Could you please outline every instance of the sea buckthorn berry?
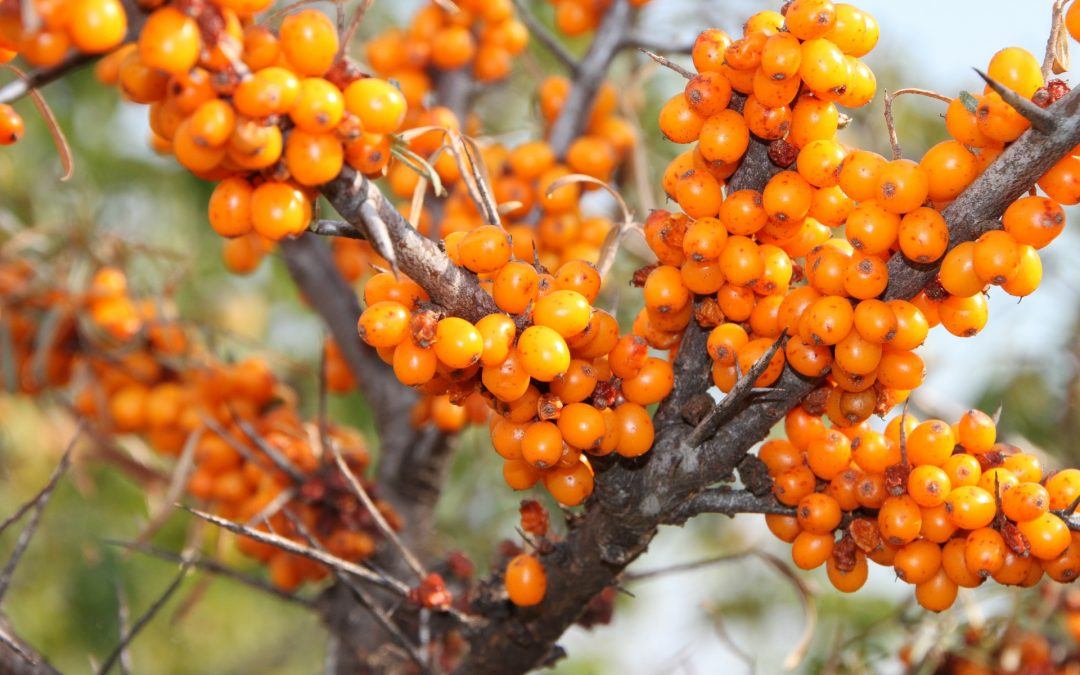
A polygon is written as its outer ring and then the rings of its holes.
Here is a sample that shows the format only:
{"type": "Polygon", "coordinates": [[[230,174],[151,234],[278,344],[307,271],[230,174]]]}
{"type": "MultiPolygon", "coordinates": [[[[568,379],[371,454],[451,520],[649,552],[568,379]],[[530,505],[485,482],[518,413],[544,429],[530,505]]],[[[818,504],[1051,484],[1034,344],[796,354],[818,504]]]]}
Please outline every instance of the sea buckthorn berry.
{"type": "Polygon", "coordinates": [[[541,478],[541,472],[524,460],[511,459],[505,461],[503,465],[503,474],[504,480],[511,489],[518,490],[526,490],[534,486],[541,478]]]}
{"type": "Polygon", "coordinates": [[[521,446],[522,458],[531,465],[542,469],[554,466],[559,460],[563,453],[563,436],[554,422],[540,421],[527,425],[521,446]]]}
{"type": "Polygon", "coordinates": [[[888,271],[886,263],[880,257],[871,255],[857,255],[852,257],[845,276],[844,289],[849,296],[862,300],[875,298],[885,291],[888,281],[888,271]]]}
{"type": "Polygon", "coordinates": [[[440,362],[453,369],[467,368],[480,360],[484,345],[482,335],[474,325],[463,319],[456,317],[447,317],[440,320],[437,325],[434,351],[440,362]]]}
{"type": "Polygon", "coordinates": [[[1045,513],[1031,520],[1018,523],[1018,528],[1028,541],[1031,555],[1041,560],[1052,560],[1060,555],[1069,547],[1071,540],[1069,528],[1061,518],[1051,513],[1045,513]]]}
{"type": "Polygon", "coordinates": [[[885,500],[878,512],[878,526],[883,540],[891,546],[902,546],[913,541],[918,537],[922,524],[922,515],[919,506],[910,496],[904,495],[896,497],[890,497],[885,500]]]}
{"type": "Polygon", "coordinates": [[[929,324],[924,314],[912,303],[902,300],[892,300],[887,303],[897,320],[896,334],[889,340],[889,345],[898,350],[912,350],[924,343],[929,330],[929,324]]]}
{"type": "Polygon", "coordinates": [[[1035,291],[1041,283],[1042,277],[1042,265],[1040,257],[1035,248],[1023,243],[1020,247],[1020,261],[1018,271],[1012,278],[1002,285],[1002,289],[1007,293],[1016,297],[1024,297],[1035,291]]]}
{"type": "Polygon", "coordinates": [[[826,296],[813,303],[808,309],[805,315],[807,332],[803,338],[816,344],[835,345],[845,338],[851,332],[854,321],[854,311],[849,301],[845,298],[837,296],[826,296]]]}
{"type": "Polygon", "coordinates": [[[476,330],[480,333],[483,343],[483,349],[481,357],[481,366],[486,367],[497,366],[505,361],[510,354],[516,332],[516,327],[512,319],[506,315],[496,313],[485,316],[476,323],[476,330]]]}
{"type": "Polygon", "coordinates": [[[1045,480],[1045,485],[1050,495],[1050,510],[1060,510],[1070,508],[1075,500],[1080,496],[1080,469],[1069,469],[1058,471],[1045,480]]]}
{"type": "Polygon", "coordinates": [[[550,327],[534,325],[527,328],[520,335],[517,347],[523,368],[532,378],[545,382],[549,382],[559,375],[566,372],[570,364],[570,352],[563,337],[550,327]]]}
{"type": "Polygon", "coordinates": [[[762,195],[754,190],[740,190],[732,193],[723,201],[719,211],[719,218],[727,233],[734,235],[748,236],[759,231],[768,223],[769,215],[763,207],[762,195]]]}
{"type": "Polygon", "coordinates": [[[1036,482],[1022,482],[1002,494],[1002,510],[1006,517],[1016,522],[1023,522],[1037,518],[1046,513],[1050,505],[1050,495],[1047,489],[1036,482]]]}
{"type": "Polygon", "coordinates": [[[649,405],[661,401],[670,393],[674,386],[674,374],[671,364],[661,359],[649,357],[642,368],[635,377],[623,380],[622,389],[623,394],[628,401],[642,405],[649,405]]]}
{"type": "MultiPolygon", "coordinates": [[[[530,376],[525,370],[518,352],[514,349],[504,361],[497,365],[484,367],[481,373],[481,380],[485,388],[497,399],[505,403],[514,403],[527,394],[531,380],[530,376]]],[[[531,411],[526,419],[531,418],[535,411],[531,411]]]]}
{"type": "Polygon", "coordinates": [[[615,408],[618,430],[618,440],[615,450],[619,455],[626,457],[638,457],[651,449],[654,438],[654,430],[651,418],[647,410],[638,404],[628,402],[620,405],[615,408]]]}
{"type": "MultiPolygon", "coordinates": [[[[1053,560],[1042,561],[1041,565],[1047,576],[1060,583],[1070,583],[1080,576],[1080,541],[1074,536],[1068,548],[1053,560]]],[[[1039,562],[1029,559],[1029,563],[1038,566],[1039,562]]],[[[1021,581],[1016,585],[1021,585],[1021,581]]]]}
{"type": "Polygon", "coordinates": [[[942,562],[941,547],[934,542],[923,540],[915,540],[899,548],[893,561],[897,577],[909,584],[916,585],[924,583],[933,578],[940,571],[942,562]]]}
{"type": "Polygon", "coordinates": [[[1059,235],[1063,229],[1066,221],[1064,211],[1056,201],[1037,196],[1019,198],[1006,209],[1003,218],[1004,231],[1013,236],[1017,242],[1039,249],[1043,248],[1059,235]]]}
{"type": "Polygon", "coordinates": [[[927,207],[921,207],[904,215],[901,221],[898,233],[898,244],[905,257],[917,263],[933,263],[945,254],[949,241],[949,230],[946,222],[938,211],[927,207]]]}
{"type": "Polygon", "coordinates": [[[1064,205],[1074,205],[1080,202],[1080,159],[1068,154],[1040,178],[1037,184],[1052,199],[1064,205]]]}
{"type": "Polygon", "coordinates": [[[269,181],[255,188],[251,197],[251,217],[253,228],[259,235],[275,241],[304,231],[310,219],[310,206],[303,194],[296,188],[288,183],[269,181]]]}
{"type": "Polygon", "coordinates": [[[962,486],[953,489],[945,500],[952,521],[961,529],[973,530],[987,526],[992,522],[997,510],[994,498],[988,491],[976,486],[962,486]]]}
{"type": "Polygon", "coordinates": [[[975,269],[975,242],[964,242],[959,244],[945,255],[939,274],[939,280],[942,286],[950,295],[958,297],[969,297],[981,292],[987,282],[980,278],[975,269]]]}
{"type": "Polygon", "coordinates": [[[286,16],[280,26],[280,41],[281,49],[290,66],[304,76],[321,76],[331,67],[338,50],[338,38],[336,29],[333,23],[325,14],[313,9],[305,9],[286,16]]]}
{"type": "Polygon", "coordinates": [[[949,477],[944,470],[936,466],[928,465],[916,466],[909,475],[907,487],[908,493],[921,507],[935,507],[944,503],[945,497],[951,489],[949,477]]]}
{"type": "Polygon", "coordinates": [[[401,91],[388,82],[377,78],[364,78],[355,81],[348,85],[344,92],[345,109],[359,118],[365,131],[370,133],[387,134],[397,131],[404,120],[407,107],[406,100],[401,91]]]}
{"type": "Polygon", "coordinates": [[[390,301],[384,301],[368,306],[361,315],[358,322],[358,331],[361,338],[370,345],[376,347],[392,347],[398,345],[408,336],[409,320],[410,316],[408,310],[398,302],[390,301]]]}
{"type": "Polygon", "coordinates": [[[493,225],[485,225],[472,230],[466,234],[459,246],[459,256],[461,263],[470,270],[477,273],[489,273],[501,269],[511,258],[511,246],[505,231],[500,227],[493,225]]]}
{"type": "Polygon", "coordinates": [[[922,608],[935,612],[942,612],[952,606],[956,599],[958,591],[957,584],[946,574],[945,570],[940,570],[933,578],[916,586],[916,599],[922,608]]]}
{"type": "Polygon", "coordinates": [[[1024,49],[1017,47],[1009,47],[996,52],[991,59],[987,69],[987,74],[1000,83],[1016,92],[1026,99],[1030,99],[1038,89],[1044,86],[1040,63],[1031,53],[1024,49]]]}
{"type": "Polygon", "coordinates": [[[1007,232],[1000,230],[993,230],[982,234],[976,242],[973,252],[973,263],[976,274],[985,282],[1000,285],[1006,282],[1019,270],[1019,247],[1016,240],[1007,232]]]}
{"type": "MultiPolygon", "coordinates": [[[[769,338],[760,338],[750,341],[738,351],[738,365],[741,372],[748,372],[772,347],[775,341],[769,338]]],[[[754,387],[768,387],[778,380],[783,371],[785,362],[783,350],[777,350],[762,373],[754,382],[754,387]]]]}
{"type": "Polygon", "coordinates": [[[580,449],[589,450],[598,445],[605,432],[605,424],[601,413],[593,406],[583,403],[571,403],[562,409],[557,424],[564,440],[572,446],[580,449]]]}
{"type": "Polygon", "coordinates": [[[533,266],[521,261],[511,261],[502,267],[495,276],[493,291],[494,300],[499,308],[512,314],[518,314],[525,311],[528,306],[537,298],[539,287],[539,274],[533,266]]]}
{"type": "Polygon", "coordinates": [[[698,114],[682,94],[676,94],[667,101],[660,111],[659,120],[659,128],[666,138],[672,142],[684,144],[693,142],[697,140],[707,119],[698,114]]]}
{"type": "Polygon", "coordinates": [[[1030,122],[995,92],[988,92],[983,96],[976,113],[978,129],[986,136],[995,141],[1006,143],[1016,140],[1030,127],[1030,122]]]}
{"type": "Polygon", "coordinates": [[[688,81],[684,91],[684,96],[691,109],[699,115],[706,118],[719,113],[726,109],[731,100],[732,92],[731,86],[727,79],[722,73],[714,71],[702,71],[688,81]]]}
{"type": "Polygon", "coordinates": [[[766,514],[765,518],[766,524],[771,533],[779,539],[787,543],[792,543],[800,532],[802,531],[795,517],[775,514],[766,514]]]}
{"type": "Polygon", "coordinates": [[[299,94],[289,115],[298,128],[308,133],[325,133],[334,129],[344,116],[344,99],[341,90],[325,79],[314,77],[301,79],[299,94]]]}
{"type": "Polygon", "coordinates": [[[408,386],[415,386],[427,383],[436,375],[438,360],[433,349],[420,347],[412,339],[407,337],[394,348],[392,363],[394,373],[398,380],[408,386]]]}
{"type": "Polygon", "coordinates": [[[547,583],[545,570],[541,562],[534,556],[527,554],[518,554],[507,565],[504,582],[506,591],[512,603],[518,606],[533,606],[539,604],[545,596],[547,583]]]}
{"type": "Polygon", "coordinates": [[[954,199],[973,182],[980,172],[976,157],[959,141],[949,140],[937,144],[928,150],[918,164],[928,179],[928,197],[935,202],[945,202],[954,199]]]}
{"type": "Polygon", "coordinates": [[[1032,482],[1037,483],[1042,480],[1043,472],[1041,464],[1039,460],[1035,455],[1026,453],[1016,453],[1005,457],[1002,466],[1013,473],[1021,482],[1032,482]]]}
{"type": "Polygon", "coordinates": [[[229,177],[217,184],[209,200],[208,211],[210,224],[219,235],[226,237],[236,237],[249,233],[252,228],[251,213],[252,185],[242,178],[229,177]]]}
{"type": "Polygon", "coordinates": [[[683,239],[683,249],[687,256],[695,260],[701,261],[716,260],[724,249],[728,238],[728,232],[716,217],[703,217],[696,220],[689,226],[683,239]]]}
{"type": "Polygon", "coordinates": [[[811,95],[800,96],[792,109],[792,114],[789,134],[786,140],[797,148],[803,147],[813,140],[830,139],[835,135],[839,122],[839,113],[834,103],[820,99],[811,95]]]}
{"type": "Polygon", "coordinates": [[[927,465],[939,467],[951,456],[956,443],[951,426],[940,420],[927,420],[914,428],[906,437],[906,450],[908,459],[914,466],[927,465]]]}
{"type": "Polygon", "coordinates": [[[879,201],[873,200],[860,203],[847,218],[844,235],[854,248],[867,255],[874,255],[884,253],[893,245],[898,236],[901,224],[901,218],[883,207],[879,201]]]}
{"type": "Polygon", "coordinates": [[[127,31],[127,20],[125,11],[121,3],[116,0],[77,0],[68,7],[65,28],[72,42],[79,51],[86,53],[103,53],[119,45],[123,40],[127,31]]]}
{"type": "Polygon", "coordinates": [[[851,460],[851,441],[844,435],[834,429],[830,429],[811,441],[806,451],[808,465],[817,476],[825,480],[830,480],[847,468],[851,460]]]}
{"type": "Polygon", "coordinates": [[[853,326],[860,337],[869,342],[881,344],[888,342],[894,338],[898,329],[898,319],[893,309],[888,303],[874,299],[867,299],[857,304],[854,311],[853,320],[853,326]]]}
{"type": "Polygon", "coordinates": [[[855,150],[846,156],[840,167],[837,177],[839,186],[848,197],[858,202],[867,201],[875,196],[879,178],[887,163],[885,159],[879,154],[863,150],[855,150]]]}
{"type": "Polygon", "coordinates": [[[556,290],[540,298],[536,303],[533,310],[533,320],[537,325],[549,327],[565,338],[580,333],[589,323],[592,313],[592,308],[586,298],[576,291],[564,290],[556,290]]]}
{"type": "Polygon", "coordinates": [[[285,145],[285,161],[292,179],[299,184],[307,186],[316,186],[328,182],[337,176],[344,162],[344,151],[341,143],[333,134],[321,133],[309,133],[295,128],[289,135],[285,145]]]}
{"type": "MultiPolygon", "coordinates": [[[[739,286],[748,286],[760,279],[764,272],[764,263],[761,257],[758,244],[750,238],[742,236],[731,236],[728,240],[718,260],[721,272],[730,285],[739,286]]],[[[743,318],[749,318],[748,311],[743,318]]],[[[648,294],[645,301],[649,305],[648,294]]]]}
{"type": "Polygon", "coordinates": [[[899,159],[886,164],[880,171],[875,192],[875,197],[882,208],[894,214],[903,214],[914,210],[923,205],[929,194],[929,180],[925,171],[917,164],[909,160],[899,159]]]}
{"type": "Polygon", "coordinates": [[[165,6],[154,11],[147,19],[140,32],[139,39],[139,54],[142,62],[148,66],[173,74],[185,73],[197,64],[202,43],[197,22],[173,6],[165,6]]]}
{"type": "Polygon", "coordinates": [[[585,260],[570,260],[559,267],[555,274],[555,289],[573,291],[579,293],[590,303],[594,301],[598,295],[601,287],[602,281],[599,271],[594,264],[585,260]]]}
{"type": "Polygon", "coordinates": [[[712,176],[705,172],[694,170],[679,179],[676,185],[676,200],[686,214],[694,218],[711,217],[718,213],[723,197],[720,183],[712,176]]]}
{"type": "Polygon", "coordinates": [[[975,574],[984,578],[995,574],[1003,565],[1005,561],[1006,547],[1004,540],[998,531],[988,527],[984,527],[973,531],[967,536],[965,546],[965,561],[969,570],[975,574]]]}
{"type": "Polygon", "coordinates": [[[985,294],[978,293],[970,297],[950,297],[940,303],[939,312],[941,323],[950,333],[959,337],[972,337],[982,330],[988,319],[988,308],[985,294]]]}
{"type": "Polygon", "coordinates": [[[758,457],[766,466],[770,475],[774,477],[787,470],[804,464],[803,454],[789,441],[781,439],[771,439],[762,444],[757,453],[758,457]]]}
{"type": "Polygon", "coordinates": [[[950,520],[946,505],[942,504],[936,507],[922,508],[922,527],[920,534],[922,539],[937,544],[943,544],[951,538],[958,528],[950,520]]]}
{"type": "Polygon", "coordinates": [[[832,140],[815,140],[804,146],[798,155],[797,166],[799,174],[815,187],[820,188],[837,186],[839,170],[847,154],[842,145],[832,140]]]}
{"type": "Polygon", "coordinates": [[[544,486],[556,501],[567,507],[580,505],[592,493],[594,485],[593,470],[584,457],[581,457],[569,466],[559,466],[545,473],[543,477],[544,486]]]}
{"type": "Polygon", "coordinates": [[[813,189],[807,181],[797,173],[792,171],[785,171],[777,174],[769,180],[762,194],[762,200],[765,211],[770,218],[781,221],[797,222],[803,219],[808,214],[813,198],[813,189]]]}
{"type": "Polygon", "coordinates": [[[236,108],[241,114],[254,118],[260,118],[287,112],[295,104],[300,92],[300,82],[294,73],[282,67],[272,66],[259,71],[239,84],[234,95],[233,102],[236,108]]]}
{"type": "Polygon", "coordinates": [[[949,457],[941,467],[949,477],[952,488],[966,485],[977,485],[981,476],[982,470],[977,457],[966,453],[957,453],[949,457]]]}
{"type": "Polygon", "coordinates": [[[889,467],[899,462],[901,458],[899,444],[891,441],[882,434],[874,431],[864,431],[857,434],[851,442],[853,452],[851,457],[864,471],[881,474],[889,467]]]}
{"type": "Polygon", "coordinates": [[[801,569],[808,570],[815,569],[831,558],[835,542],[833,533],[823,534],[816,534],[804,531],[798,534],[792,544],[792,559],[795,565],[801,569]]]}
{"type": "Polygon", "coordinates": [[[0,104],[0,146],[9,146],[15,143],[26,131],[26,127],[22,117],[12,107],[7,104],[0,104]]]}
{"type": "Polygon", "coordinates": [[[799,75],[808,88],[817,94],[826,93],[844,87],[848,79],[849,73],[849,67],[842,52],[835,44],[828,40],[820,38],[814,38],[802,42],[802,56],[799,69],[799,75]]]}
{"type": "Polygon", "coordinates": [[[836,6],[829,0],[795,0],[788,5],[784,13],[786,27],[798,40],[807,40],[824,36],[835,28],[837,13],[836,6]]]}
{"type": "Polygon", "coordinates": [[[731,38],[722,30],[713,28],[704,30],[697,36],[691,53],[695,68],[699,72],[718,72],[723,63],[724,57],[724,51],[731,42],[731,38]]]}
{"type": "Polygon", "coordinates": [[[811,493],[800,500],[796,510],[798,524],[805,531],[817,534],[827,534],[833,532],[840,523],[842,515],[840,507],[836,500],[829,496],[822,493],[811,493]]]}
{"type": "Polygon", "coordinates": [[[705,120],[699,132],[698,147],[703,157],[708,160],[729,163],[738,161],[744,155],[749,143],[749,130],[743,116],[735,110],[725,109],[705,120]]]}

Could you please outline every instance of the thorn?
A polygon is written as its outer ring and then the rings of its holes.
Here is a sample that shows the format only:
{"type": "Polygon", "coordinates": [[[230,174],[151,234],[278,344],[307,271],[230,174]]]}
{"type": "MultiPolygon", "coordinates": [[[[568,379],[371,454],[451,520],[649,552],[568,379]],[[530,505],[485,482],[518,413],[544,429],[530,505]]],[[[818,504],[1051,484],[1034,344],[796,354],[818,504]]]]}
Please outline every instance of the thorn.
{"type": "Polygon", "coordinates": [[[997,94],[1007,103],[1030,122],[1033,128],[1045,134],[1051,134],[1057,127],[1057,121],[1054,115],[1030,101],[1024,98],[995,80],[982,71],[976,68],[975,71],[987,84],[997,94]]]}
{"type": "Polygon", "coordinates": [[[638,50],[648,56],[656,62],[661,65],[668,68],[681,75],[688,80],[692,79],[696,76],[692,72],[673,62],[665,57],[640,46],[638,50]]]}
{"type": "Polygon", "coordinates": [[[1003,411],[1003,405],[1005,401],[1001,400],[992,416],[992,419],[995,425],[996,426],[1000,421],[1003,411]]]}

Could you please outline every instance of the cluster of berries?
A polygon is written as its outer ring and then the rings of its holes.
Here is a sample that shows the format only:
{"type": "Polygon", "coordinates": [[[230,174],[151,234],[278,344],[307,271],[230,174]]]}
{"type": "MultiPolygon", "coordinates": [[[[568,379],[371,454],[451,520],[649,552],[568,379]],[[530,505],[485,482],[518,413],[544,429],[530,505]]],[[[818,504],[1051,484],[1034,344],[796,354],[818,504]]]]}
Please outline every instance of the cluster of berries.
{"type": "MultiPolygon", "coordinates": [[[[17,390],[33,395],[49,389],[68,391],[75,411],[94,424],[99,433],[140,436],[152,450],[166,457],[179,457],[192,442],[193,465],[186,491],[224,518],[251,523],[267,516],[273,532],[305,544],[308,533],[335,556],[356,562],[373,554],[380,536],[374,519],[351,491],[348,483],[318,439],[318,432],[300,417],[295,393],[277,379],[263,360],[253,357],[231,365],[216,360],[198,346],[189,327],[163,316],[156,303],[132,298],[123,271],[107,266],[96,271],[86,293],[77,294],[56,286],[47,275],[22,258],[0,261],[0,312],[12,335],[12,358],[0,364],[0,380],[17,383],[17,390]],[[304,533],[284,511],[303,524],[304,533]],[[286,491],[295,495],[283,501],[286,491]]],[[[286,591],[326,575],[327,568],[262,542],[240,536],[236,543],[242,552],[266,564],[271,581],[286,591]]],[[[327,430],[327,442],[336,444],[353,473],[361,476],[369,461],[364,441],[356,430],[332,425],[327,430]]],[[[400,526],[400,520],[388,504],[375,500],[387,522],[400,526]]]]}
{"type": "Polygon", "coordinates": [[[883,434],[864,425],[826,428],[821,420],[798,406],[786,418],[787,440],[769,440],[757,452],[774,480],[774,492],[779,502],[795,508],[795,515],[766,515],[767,526],[776,537],[792,544],[792,559],[800,569],[813,569],[825,563],[830,581],[841,591],[852,592],[863,586],[868,574],[867,559],[895,569],[898,578],[915,586],[916,599],[925,608],[939,612],[953,605],[959,587],[977,587],[990,577],[1002,585],[1032,586],[1045,575],[1061,583],[1074,581],[1080,573],[1080,533],[1071,532],[1072,511],[1080,497],[1080,469],[1045,472],[1038,457],[997,439],[995,420],[978,410],[967,411],[954,425],[935,419],[920,422],[906,413],[892,419],[883,434]]]}

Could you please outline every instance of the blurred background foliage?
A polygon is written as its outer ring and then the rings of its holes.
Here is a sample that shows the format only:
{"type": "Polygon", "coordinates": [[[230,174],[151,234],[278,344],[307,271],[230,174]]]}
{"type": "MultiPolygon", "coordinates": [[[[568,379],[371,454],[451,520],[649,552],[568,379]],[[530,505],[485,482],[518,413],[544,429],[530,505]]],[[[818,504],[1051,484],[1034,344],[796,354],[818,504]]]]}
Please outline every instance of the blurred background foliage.
{"type": "MultiPolygon", "coordinates": [[[[205,206],[211,188],[147,147],[146,109],[122,102],[86,69],[49,86],[45,93],[71,143],[77,167],[71,182],[59,183],[59,164],[45,128],[26,100],[18,105],[29,125],[26,139],[0,154],[0,241],[26,237],[41,257],[105,244],[129,267],[133,286],[141,295],[167,294],[225,358],[263,353],[313,409],[322,326],[304,307],[279,260],[272,258],[248,278],[229,275],[220,261],[220,241],[206,225],[205,206]]],[[[168,585],[176,567],[107,544],[137,536],[160,492],[151,492],[112,466],[81,462],[61,484],[3,606],[21,633],[65,672],[88,672],[118,640],[118,586],[137,616],[168,585]]],[[[555,668],[562,673],[777,671],[806,621],[794,586],[757,558],[748,558],[632,584],[618,602],[615,622],[588,633],[574,628],[564,642],[571,656],[555,668]]],[[[974,343],[938,336],[926,348],[932,379],[912,401],[918,413],[948,415],[962,407],[1001,408],[1005,435],[1066,462],[1080,462],[1080,387],[1076,380],[1080,335],[1076,310],[1075,231],[1066,233],[1046,259],[1048,287],[1022,306],[994,303],[995,321],[974,343]]],[[[192,575],[131,649],[138,673],[319,673],[327,638],[311,612],[227,581],[192,575]]],[[[896,671],[896,650],[928,625],[907,604],[909,589],[877,570],[857,597],[838,597],[817,573],[803,577],[817,596],[818,623],[805,670],[839,672],[896,671]]],[[[475,429],[462,434],[438,517],[438,536],[445,549],[461,549],[486,571],[498,540],[512,536],[520,497],[505,489],[484,433],[475,429]]],[[[75,425],[52,405],[0,394],[0,515],[9,513],[45,483],[75,425]]],[[[786,556],[786,548],[769,539],[759,519],[706,516],[681,529],[662,532],[638,571],[755,548],[786,556]]],[[[534,84],[558,66],[534,44],[508,82],[480,96],[476,108],[489,135],[510,145],[539,133],[534,84]]],[[[622,57],[612,75],[622,86],[624,111],[639,119],[653,187],[678,147],[663,141],[655,120],[660,106],[682,83],[637,54],[622,57]]],[[[687,46],[702,27],[719,26],[736,33],[736,18],[778,2],[656,0],[640,22],[652,42],[687,46]]],[[[913,158],[944,137],[939,103],[911,97],[897,103],[897,121],[905,154],[913,158]]],[[[881,89],[954,83],[912,65],[883,40],[883,49],[870,58],[881,89]]],[[[852,144],[882,152],[888,148],[879,98],[856,113],[842,137],[852,144]]],[[[638,310],[624,282],[640,261],[623,254],[604,299],[626,319],[638,310]]],[[[418,1],[375,3],[355,44],[410,15],[418,1]]],[[[363,430],[378,455],[369,412],[361,397],[353,395],[333,399],[331,416],[363,430]]],[[[228,541],[208,529],[197,536],[227,562],[258,575],[263,572],[235,553],[228,541]]],[[[153,543],[173,551],[182,549],[192,521],[175,514],[153,543]]],[[[998,589],[977,594],[992,609],[1039,601],[998,589]]],[[[877,16],[887,36],[891,18],[905,11],[883,0],[859,3],[877,16]]],[[[631,183],[624,192],[638,214],[661,198],[636,193],[631,183]]],[[[955,639],[955,616],[930,620],[940,639],[955,639]]],[[[1016,27],[1023,36],[1037,35],[1049,10],[1016,27]]],[[[0,537],[0,556],[11,550],[18,527],[0,537]]],[[[533,1],[532,8],[550,25],[551,5],[533,1]]],[[[585,38],[568,43],[577,52],[587,47],[585,38]]],[[[601,211],[611,204],[591,197],[601,211]]]]}

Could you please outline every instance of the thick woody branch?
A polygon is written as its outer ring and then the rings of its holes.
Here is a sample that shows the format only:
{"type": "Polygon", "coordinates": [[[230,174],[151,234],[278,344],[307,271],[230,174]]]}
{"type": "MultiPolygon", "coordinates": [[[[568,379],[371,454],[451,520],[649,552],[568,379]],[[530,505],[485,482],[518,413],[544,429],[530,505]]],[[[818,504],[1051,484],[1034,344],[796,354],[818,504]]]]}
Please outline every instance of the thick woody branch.
{"type": "Polygon", "coordinates": [[[589,118],[597,92],[605,79],[611,62],[618,53],[631,26],[634,11],[627,0],[614,0],[597,30],[589,49],[579,62],[572,85],[561,112],[552,127],[549,142],[557,156],[563,157],[573,140],[582,133],[589,118]]]}
{"type": "Polygon", "coordinates": [[[4,617],[0,617],[0,672],[11,675],[60,675],[58,671],[41,655],[15,633],[9,621],[4,617]]]}
{"type": "Polygon", "coordinates": [[[481,289],[475,277],[455,265],[436,243],[425,237],[413,228],[372,182],[346,165],[339,176],[322,188],[323,193],[338,212],[362,234],[364,230],[364,208],[373,208],[387,228],[401,270],[427,290],[433,301],[453,314],[474,322],[486,315],[498,311],[491,296],[481,289]]]}
{"type": "Polygon", "coordinates": [[[760,514],[795,515],[795,509],[779,503],[772,494],[757,496],[747,491],[715,488],[700,493],[688,500],[670,516],[669,524],[680,524],[689,518],[697,515],[709,513],[733,516],[739,514],[760,514]]]}
{"type": "MultiPolygon", "coordinates": [[[[1024,194],[1044,174],[1080,142],[1080,90],[1074,89],[1047,109],[1055,118],[1054,128],[1047,134],[1031,128],[1009,147],[954,201],[941,212],[950,229],[950,249],[963,242],[976,239],[984,232],[997,227],[997,222],[1009,204],[1024,194]]],[[[940,263],[925,265],[915,264],[897,252],[889,261],[889,282],[884,299],[901,299],[914,297],[936,277],[940,263]]]]}

